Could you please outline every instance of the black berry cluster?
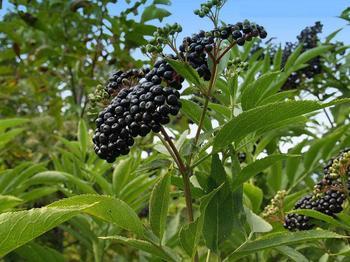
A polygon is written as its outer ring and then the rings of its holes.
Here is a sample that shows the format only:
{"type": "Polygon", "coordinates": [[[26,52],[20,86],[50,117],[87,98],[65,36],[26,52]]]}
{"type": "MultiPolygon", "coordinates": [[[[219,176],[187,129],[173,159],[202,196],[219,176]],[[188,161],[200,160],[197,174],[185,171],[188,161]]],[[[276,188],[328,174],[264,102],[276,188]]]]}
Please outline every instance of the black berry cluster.
{"type": "Polygon", "coordinates": [[[152,131],[157,132],[161,131],[161,126],[170,122],[169,114],[175,115],[179,112],[181,105],[179,100],[180,94],[174,87],[164,87],[158,83],[151,82],[147,80],[139,84],[128,89],[124,89],[113,99],[108,107],[100,113],[96,121],[97,126],[93,140],[95,144],[95,151],[101,159],[105,159],[109,162],[114,162],[115,158],[119,156],[128,154],[130,149],[134,142],[133,138],[139,136],[143,137],[152,131]]]}
{"type": "MultiPolygon", "coordinates": [[[[125,155],[129,153],[131,147],[134,143],[134,138],[138,136],[144,137],[152,131],[157,132],[161,131],[161,126],[170,123],[170,115],[177,115],[181,107],[180,94],[177,90],[181,89],[184,79],[178,75],[165,59],[161,59],[156,62],[152,70],[130,70],[125,73],[119,71],[114,74],[107,84],[107,89],[110,95],[114,96],[109,105],[99,114],[96,123],[97,127],[93,139],[96,154],[101,158],[111,163],[120,155],[125,155]],[[130,81],[134,78],[138,83],[131,86],[130,81]]],[[[169,57],[174,59],[176,57],[169,57]]]]}
{"type": "MultiPolygon", "coordinates": [[[[298,45],[302,44],[302,53],[313,48],[317,47],[318,41],[319,41],[318,34],[322,32],[322,25],[320,22],[316,22],[314,26],[304,28],[301,32],[297,37],[298,41],[297,43],[287,43],[283,51],[282,63],[282,67],[284,66],[288,58],[298,45]]],[[[308,62],[308,66],[296,72],[293,72],[287,80],[285,84],[282,88],[284,90],[297,89],[302,81],[305,79],[311,79],[316,75],[322,73],[322,64],[321,57],[317,56],[308,62]]]]}
{"type": "Polygon", "coordinates": [[[149,68],[144,68],[142,69],[131,69],[124,72],[121,70],[116,71],[118,72],[113,73],[108,82],[106,86],[106,91],[109,95],[114,97],[116,95],[123,89],[125,88],[129,88],[134,85],[149,72],[149,68]]]}
{"type": "MultiPolygon", "coordinates": [[[[323,213],[330,216],[333,216],[343,210],[343,204],[348,195],[348,191],[350,187],[350,149],[345,149],[335,158],[330,160],[328,164],[324,168],[325,175],[321,181],[316,184],[313,193],[302,198],[295,204],[294,209],[312,209],[323,213]]],[[[298,230],[306,230],[310,229],[314,226],[309,217],[302,215],[293,213],[286,215],[285,220],[284,227],[291,231],[298,230]]]]}
{"type": "Polygon", "coordinates": [[[192,37],[187,37],[183,39],[183,43],[179,48],[180,52],[180,56],[187,61],[188,61],[191,66],[196,69],[199,75],[208,81],[211,75],[208,65],[207,53],[211,52],[214,48],[216,43],[215,40],[218,39],[224,40],[227,39],[233,41],[239,45],[244,45],[245,41],[250,41],[254,37],[266,38],[267,34],[265,30],[262,26],[257,25],[246,20],[243,23],[239,22],[234,25],[229,25],[207,32],[201,31],[197,34],[193,34],[192,37]]]}

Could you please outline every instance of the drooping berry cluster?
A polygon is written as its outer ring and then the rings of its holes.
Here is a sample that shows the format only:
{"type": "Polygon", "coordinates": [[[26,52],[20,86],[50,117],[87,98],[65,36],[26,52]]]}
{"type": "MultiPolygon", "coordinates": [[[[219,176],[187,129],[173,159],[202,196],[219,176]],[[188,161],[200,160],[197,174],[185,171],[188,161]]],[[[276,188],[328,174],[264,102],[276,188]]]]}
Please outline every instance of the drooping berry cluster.
{"type": "Polygon", "coordinates": [[[252,23],[247,20],[246,19],[243,23],[239,22],[234,25],[229,25],[207,32],[201,31],[197,34],[193,34],[192,37],[187,37],[183,39],[183,43],[179,48],[180,52],[180,56],[187,61],[188,61],[191,66],[196,69],[199,75],[208,81],[210,79],[211,75],[208,65],[208,60],[207,53],[211,52],[214,48],[216,43],[214,39],[219,39],[223,40],[227,39],[233,41],[239,45],[244,45],[245,41],[250,41],[254,37],[266,38],[267,34],[265,30],[262,26],[252,23]]]}
{"type": "MultiPolygon", "coordinates": [[[[96,154],[101,158],[106,160],[111,163],[120,155],[125,155],[129,153],[131,147],[134,143],[134,138],[138,136],[144,137],[152,131],[158,133],[161,129],[161,125],[169,124],[170,120],[169,115],[177,115],[181,107],[180,94],[176,89],[180,89],[183,79],[175,73],[175,72],[165,60],[160,60],[155,64],[155,68],[148,72],[141,81],[137,84],[128,88],[124,88],[116,94],[109,105],[101,112],[96,120],[96,129],[93,139],[96,154]],[[170,86],[164,87],[162,81],[170,86]]],[[[125,79],[129,75],[117,72],[116,77],[125,79]]],[[[114,91],[119,89],[112,89],[114,91]]]]}
{"type": "MultiPolygon", "coordinates": [[[[294,209],[312,209],[323,213],[330,216],[333,216],[343,210],[342,205],[348,195],[348,191],[350,187],[350,149],[345,149],[335,158],[330,160],[330,162],[324,168],[325,175],[323,179],[315,185],[315,188],[312,194],[306,196],[301,199],[295,204],[294,209]]],[[[306,230],[311,229],[314,225],[308,216],[292,213],[286,216],[285,219],[284,227],[291,231],[298,230],[306,230]]]]}
{"type": "Polygon", "coordinates": [[[148,73],[149,72],[149,68],[144,68],[142,69],[131,69],[124,72],[121,70],[116,71],[118,72],[113,73],[108,82],[106,86],[106,91],[109,95],[113,97],[118,94],[121,90],[125,88],[129,88],[139,82],[140,79],[144,77],[144,75],[148,73]]]}
{"type": "MultiPolygon", "coordinates": [[[[283,51],[282,62],[282,67],[284,66],[288,58],[298,45],[302,45],[301,53],[311,49],[317,47],[318,41],[319,41],[318,34],[322,32],[322,25],[320,22],[316,22],[314,26],[304,28],[301,32],[297,37],[298,41],[297,43],[287,43],[283,51]]],[[[316,75],[321,73],[322,66],[321,58],[322,57],[318,56],[307,62],[308,66],[304,68],[292,73],[282,88],[284,90],[296,89],[304,79],[311,79],[316,75]]]]}

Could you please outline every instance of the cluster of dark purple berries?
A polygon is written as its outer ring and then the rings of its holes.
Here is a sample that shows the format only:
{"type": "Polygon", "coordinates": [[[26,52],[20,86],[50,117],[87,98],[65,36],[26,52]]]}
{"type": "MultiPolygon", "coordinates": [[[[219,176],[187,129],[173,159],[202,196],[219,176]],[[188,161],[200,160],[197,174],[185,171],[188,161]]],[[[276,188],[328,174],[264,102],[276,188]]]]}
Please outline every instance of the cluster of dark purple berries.
{"type": "MultiPolygon", "coordinates": [[[[347,197],[350,186],[350,149],[345,149],[335,158],[330,160],[330,162],[324,168],[325,175],[323,179],[315,185],[313,193],[306,196],[301,199],[295,204],[294,209],[312,209],[330,216],[333,216],[343,210],[342,205],[347,197]]],[[[314,225],[309,217],[294,213],[286,214],[284,225],[285,228],[291,231],[298,230],[308,230],[314,227],[314,225]]]]}
{"type": "Polygon", "coordinates": [[[187,37],[183,39],[183,43],[179,48],[180,52],[180,56],[186,61],[188,61],[191,66],[196,69],[199,75],[207,81],[210,79],[211,75],[210,71],[208,67],[208,62],[207,53],[211,52],[214,48],[215,44],[215,38],[224,40],[227,39],[233,41],[239,45],[244,45],[245,41],[250,41],[254,37],[266,38],[267,33],[263,27],[259,25],[247,21],[239,22],[234,25],[229,25],[207,32],[201,31],[197,34],[193,34],[192,37],[187,37]]]}
{"type": "MultiPolygon", "coordinates": [[[[313,48],[317,47],[318,41],[319,41],[318,34],[322,32],[322,25],[320,22],[316,22],[314,26],[308,27],[302,30],[300,34],[297,36],[298,42],[296,43],[287,43],[283,51],[282,63],[282,67],[284,66],[288,58],[298,45],[302,44],[302,53],[313,48]]],[[[316,75],[322,73],[322,64],[321,57],[317,56],[308,62],[308,66],[304,68],[292,73],[287,80],[282,89],[285,90],[297,89],[301,82],[305,79],[311,79],[316,75]]]]}
{"type": "MultiPolygon", "coordinates": [[[[111,163],[120,155],[125,155],[129,153],[131,147],[134,143],[134,137],[140,136],[143,137],[152,131],[157,132],[161,131],[161,126],[170,122],[169,115],[177,115],[181,106],[179,99],[181,94],[173,87],[165,87],[160,85],[164,76],[155,74],[151,78],[150,71],[140,83],[127,89],[122,89],[112,100],[110,104],[101,112],[96,120],[97,127],[93,139],[95,146],[95,151],[99,157],[106,160],[111,163]]],[[[178,88],[182,85],[180,81],[177,86],[178,88]]],[[[164,64],[162,61],[158,64],[164,64]]],[[[176,79],[183,80],[181,78],[176,79]]]]}

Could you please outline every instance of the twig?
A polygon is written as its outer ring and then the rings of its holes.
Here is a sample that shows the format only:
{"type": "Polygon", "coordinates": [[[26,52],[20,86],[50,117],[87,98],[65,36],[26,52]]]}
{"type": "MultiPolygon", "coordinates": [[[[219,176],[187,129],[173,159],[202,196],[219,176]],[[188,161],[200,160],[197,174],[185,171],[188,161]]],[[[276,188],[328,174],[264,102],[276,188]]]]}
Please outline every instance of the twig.
{"type": "Polygon", "coordinates": [[[178,166],[180,165],[172,149],[167,142],[161,135],[157,134],[156,134],[157,136],[161,141],[166,148],[169,153],[176,163],[177,167],[178,166]]]}
{"type": "Polygon", "coordinates": [[[163,127],[161,129],[162,136],[163,135],[165,140],[169,145],[173,152],[180,172],[182,176],[184,185],[184,192],[186,203],[189,221],[192,222],[194,221],[193,212],[192,200],[190,186],[190,182],[186,167],[183,162],[178,151],[176,147],[167,133],[163,127]]]}
{"type": "Polygon", "coordinates": [[[208,89],[207,97],[206,95],[204,105],[202,112],[198,126],[195,137],[195,145],[197,145],[200,133],[203,126],[205,117],[207,110],[209,102],[209,99],[211,95],[211,91],[215,83],[217,71],[217,60],[214,60],[213,63],[213,70],[208,89]]]}

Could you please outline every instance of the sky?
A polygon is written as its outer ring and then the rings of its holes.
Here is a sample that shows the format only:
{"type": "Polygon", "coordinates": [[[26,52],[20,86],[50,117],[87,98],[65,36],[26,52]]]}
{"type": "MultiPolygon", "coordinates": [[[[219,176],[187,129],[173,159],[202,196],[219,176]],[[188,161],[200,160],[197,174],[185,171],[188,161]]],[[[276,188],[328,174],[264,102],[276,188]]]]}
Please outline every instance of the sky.
{"type": "MultiPolygon", "coordinates": [[[[229,0],[221,12],[221,19],[227,23],[233,23],[247,19],[253,22],[263,25],[266,29],[270,37],[276,37],[278,42],[295,41],[298,34],[305,26],[313,25],[315,21],[320,21],[324,24],[323,37],[342,27],[346,27],[338,35],[336,39],[350,44],[350,26],[346,26],[346,22],[336,17],[341,13],[341,11],[350,5],[350,0],[229,0]]],[[[164,7],[173,14],[169,17],[164,19],[163,23],[180,23],[183,27],[182,37],[192,34],[201,30],[209,30],[213,27],[208,20],[199,18],[193,14],[193,10],[199,8],[200,4],[205,0],[172,0],[172,5],[164,7]]],[[[108,5],[111,13],[117,15],[128,6],[125,0],[118,0],[117,4],[108,5]]],[[[2,8],[0,11],[0,18],[10,6],[8,0],[4,0],[2,8]]],[[[155,20],[150,22],[156,25],[162,24],[155,20]]],[[[153,0],[148,0],[149,4],[153,0]]]]}
{"type": "MultiPolygon", "coordinates": [[[[322,38],[340,28],[345,27],[338,35],[336,39],[350,44],[350,26],[346,26],[346,22],[338,17],[343,10],[350,5],[350,1],[346,0],[228,0],[221,13],[221,19],[227,23],[233,23],[247,19],[253,22],[263,25],[266,29],[270,37],[276,37],[278,42],[295,41],[296,37],[305,26],[313,25],[315,21],[320,21],[324,24],[322,38]]],[[[179,22],[183,27],[183,31],[182,36],[190,35],[201,30],[210,30],[212,27],[208,19],[201,19],[193,14],[193,9],[198,9],[203,0],[172,0],[172,5],[164,7],[173,14],[162,22],[165,23],[172,23],[179,22]]],[[[119,0],[119,4],[111,6],[112,13],[117,14],[125,7],[127,6],[124,1],[119,0]]],[[[156,20],[153,24],[160,25],[156,20]]]]}

